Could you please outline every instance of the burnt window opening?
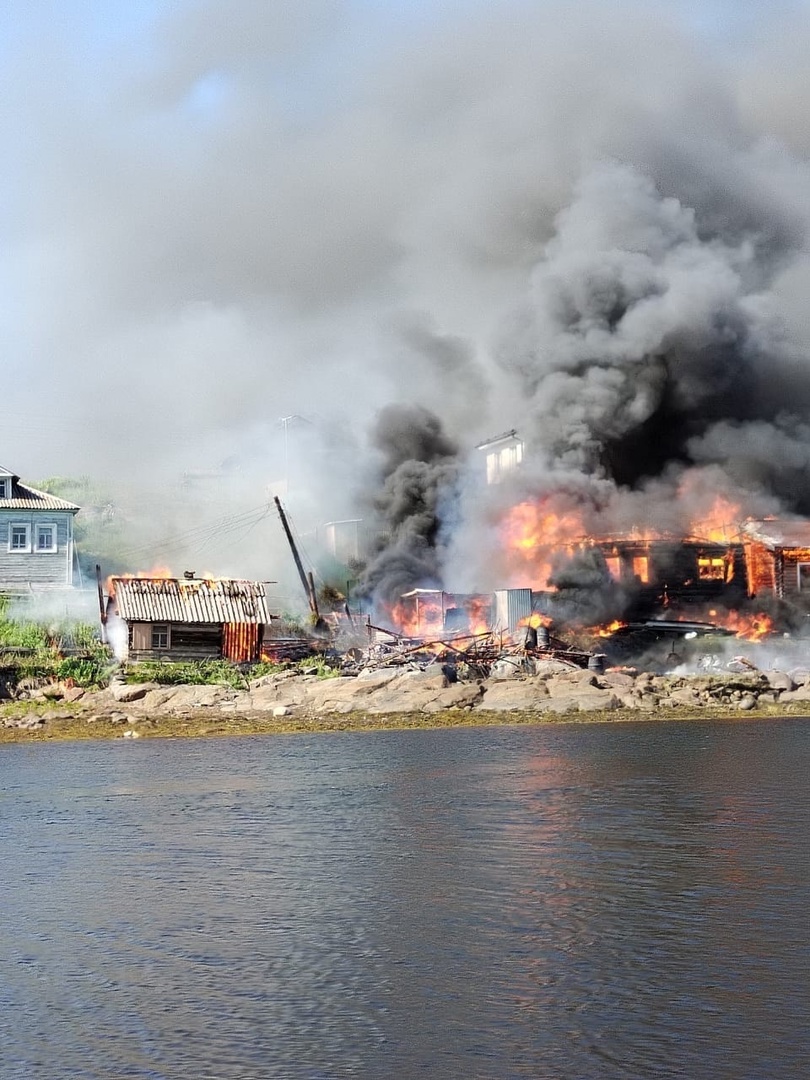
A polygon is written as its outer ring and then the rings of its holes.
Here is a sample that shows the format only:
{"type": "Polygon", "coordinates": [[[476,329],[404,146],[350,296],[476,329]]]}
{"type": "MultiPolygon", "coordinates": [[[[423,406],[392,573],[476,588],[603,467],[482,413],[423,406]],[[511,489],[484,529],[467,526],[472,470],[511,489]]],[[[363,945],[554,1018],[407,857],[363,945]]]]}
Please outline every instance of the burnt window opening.
{"type": "Polygon", "coordinates": [[[616,581],[621,580],[622,574],[621,558],[616,554],[615,556],[606,556],[605,561],[608,572],[611,578],[616,581]]]}
{"type": "Polygon", "coordinates": [[[698,579],[706,581],[711,580],[722,581],[726,580],[726,560],[721,557],[699,557],[697,561],[698,565],[698,579]]]}
{"type": "Polygon", "coordinates": [[[632,566],[633,570],[633,575],[641,584],[649,584],[649,560],[647,556],[637,556],[633,558],[632,566]]]}
{"type": "Polygon", "coordinates": [[[151,647],[156,650],[169,648],[169,628],[167,624],[153,624],[151,634],[151,647]]]}
{"type": "Polygon", "coordinates": [[[797,583],[799,591],[810,591],[810,562],[801,562],[797,564],[797,583]]]}

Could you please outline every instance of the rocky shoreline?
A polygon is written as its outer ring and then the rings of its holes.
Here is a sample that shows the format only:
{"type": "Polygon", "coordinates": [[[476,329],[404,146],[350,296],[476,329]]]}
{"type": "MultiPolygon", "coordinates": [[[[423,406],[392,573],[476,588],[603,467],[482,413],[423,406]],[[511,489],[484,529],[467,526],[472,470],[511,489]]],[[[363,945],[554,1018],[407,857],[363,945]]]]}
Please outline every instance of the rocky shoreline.
{"type": "Polygon", "coordinates": [[[531,672],[509,666],[485,680],[451,682],[437,665],[420,671],[384,668],[354,677],[322,678],[315,674],[286,671],[265,676],[238,690],[219,685],[169,686],[114,679],[106,690],[86,691],[57,683],[25,692],[27,697],[0,705],[0,742],[34,739],[210,735],[400,727],[591,721],[652,720],[706,716],[810,714],[810,670],[683,675],[611,670],[601,674],[552,661],[537,663],[531,672]]]}

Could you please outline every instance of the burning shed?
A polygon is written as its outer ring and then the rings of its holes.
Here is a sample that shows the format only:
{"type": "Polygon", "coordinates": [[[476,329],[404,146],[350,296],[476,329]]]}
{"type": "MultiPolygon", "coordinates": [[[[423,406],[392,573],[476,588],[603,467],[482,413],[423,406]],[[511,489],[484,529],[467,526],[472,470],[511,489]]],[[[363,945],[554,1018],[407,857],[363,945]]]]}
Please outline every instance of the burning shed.
{"type": "Polygon", "coordinates": [[[191,660],[222,658],[239,663],[256,662],[260,657],[265,625],[271,621],[264,583],[234,579],[185,579],[142,577],[112,577],[110,581],[110,595],[107,607],[108,636],[111,641],[120,639],[122,648],[116,650],[121,658],[136,660],[152,659],[191,660]]]}

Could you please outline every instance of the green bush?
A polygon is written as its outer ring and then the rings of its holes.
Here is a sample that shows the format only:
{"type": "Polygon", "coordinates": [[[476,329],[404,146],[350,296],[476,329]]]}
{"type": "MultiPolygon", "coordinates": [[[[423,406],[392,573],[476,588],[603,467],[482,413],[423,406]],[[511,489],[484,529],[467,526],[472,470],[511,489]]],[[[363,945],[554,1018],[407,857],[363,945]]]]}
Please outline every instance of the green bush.
{"type": "Polygon", "coordinates": [[[72,680],[76,686],[83,688],[95,687],[105,685],[109,679],[112,667],[109,657],[101,652],[96,655],[81,657],[67,657],[56,664],[54,674],[61,680],[72,680]]]}

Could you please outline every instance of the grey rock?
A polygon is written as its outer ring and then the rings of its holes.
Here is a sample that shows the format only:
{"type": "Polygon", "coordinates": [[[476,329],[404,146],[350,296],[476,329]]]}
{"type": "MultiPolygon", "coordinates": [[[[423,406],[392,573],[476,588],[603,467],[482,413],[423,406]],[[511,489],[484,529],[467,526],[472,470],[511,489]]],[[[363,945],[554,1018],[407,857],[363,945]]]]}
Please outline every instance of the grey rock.
{"type": "Polygon", "coordinates": [[[779,703],[784,703],[805,702],[810,701],[810,686],[806,685],[800,685],[795,690],[789,691],[784,691],[779,694],[779,703]]]}
{"type": "Polygon", "coordinates": [[[568,697],[571,693],[598,687],[597,677],[594,673],[578,669],[577,670],[549,678],[544,682],[550,697],[568,697]]]}
{"type": "Polygon", "coordinates": [[[525,674],[519,659],[512,660],[503,658],[496,660],[491,667],[490,678],[494,680],[512,680],[522,678],[525,674]]]}
{"type": "Polygon", "coordinates": [[[769,671],[764,674],[766,674],[768,685],[773,689],[780,691],[792,691],[798,687],[789,673],[780,671],[769,671]]]}
{"type": "Polygon", "coordinates": [[[154,690],[158,688],[158,684],[153,682],[136,684],[126,684],[116,679],[111,682],[108,689],[114,701],[121,703],[135,701],[144,698],[149,691],[154,690]]]}
{"type": "Polygon", "coordinates": [[[519,681],[515,680],[510,681],[506,680],[485,684],[480,688],[483,696],[478,707],[483,710],[498,711],[534,711],[540,707],[542,702],[548,701],[548,693],[542,681],[532,679],[519,681]]]}

